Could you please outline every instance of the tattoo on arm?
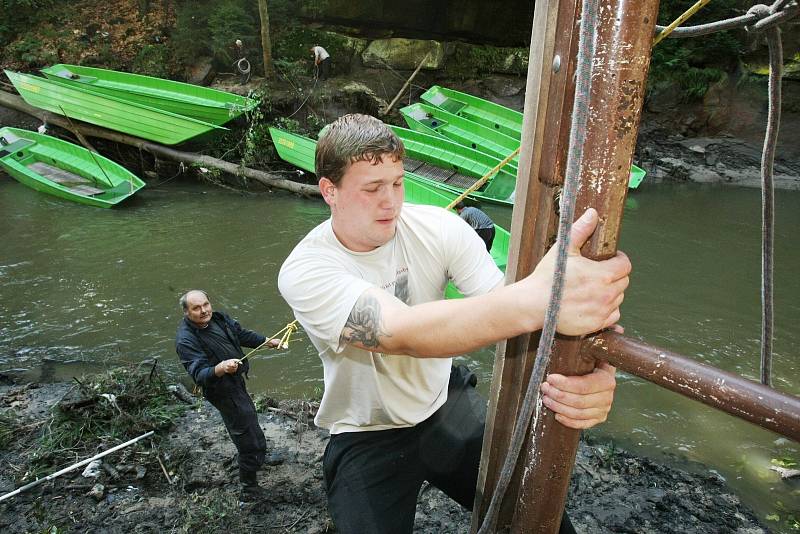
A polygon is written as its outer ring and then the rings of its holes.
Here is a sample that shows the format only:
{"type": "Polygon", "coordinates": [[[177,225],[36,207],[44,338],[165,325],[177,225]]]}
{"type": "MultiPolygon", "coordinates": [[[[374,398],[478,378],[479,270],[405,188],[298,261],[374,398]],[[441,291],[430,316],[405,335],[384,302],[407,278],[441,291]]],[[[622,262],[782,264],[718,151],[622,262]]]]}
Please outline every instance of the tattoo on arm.
{"type": "Polygon", "coordinates": [[[347,321],[342,331],[340,342],[349,344],[357,343],[367,348],[377,348],[380,344],[380,337],[390,337],[390,334],[382,329],[381,322],[381,309],[379,301],[374,297],[370,295],[363,295],[355,304],[347,321]]]}

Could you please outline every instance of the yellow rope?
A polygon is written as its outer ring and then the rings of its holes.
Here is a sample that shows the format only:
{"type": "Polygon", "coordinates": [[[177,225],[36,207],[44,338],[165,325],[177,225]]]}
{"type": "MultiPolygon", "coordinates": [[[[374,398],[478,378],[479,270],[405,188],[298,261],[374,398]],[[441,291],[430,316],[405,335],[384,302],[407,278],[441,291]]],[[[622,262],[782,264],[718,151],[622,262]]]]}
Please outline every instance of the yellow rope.
{"type": "Polygon", "coordinates": [[[497,172],[517,155],[519,154],[521,147],[520,146],[486,174],[474,184],[446,206],[446,209],[451,209],[471,193],[473,192],[483,185],[491,176],[497,172]]]}
{"type": "Polygon", "coordinates": [[[287,325],[272,336],[268,337],[267,338],[264,343],[253,349],[239,360],[243,361],[251,355],[269,343],[273,339],[281,335],[280,341],[279,345],[273,348],[278,348],[287,349],[292,333],[298,330],[297,319],[287,325]]]}
{"type": "Polygon", "coordinates": [[[669,35],[674,30],[712,0],[699,0],[681,15],[654,38],[652,46],[654,46],[669,35]]]}

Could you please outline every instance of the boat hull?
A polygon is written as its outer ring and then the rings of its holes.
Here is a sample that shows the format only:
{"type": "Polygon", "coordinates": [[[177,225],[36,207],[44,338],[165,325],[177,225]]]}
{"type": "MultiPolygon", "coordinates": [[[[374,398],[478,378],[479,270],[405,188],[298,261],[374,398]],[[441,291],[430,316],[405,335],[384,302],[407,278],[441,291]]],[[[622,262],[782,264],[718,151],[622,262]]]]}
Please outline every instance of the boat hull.
{"type": "Polygon", "coordinates": [[[215,129],[226,129],[216,125],[108,96],[83,89],[77,89],[62,82],[5,70],[5,73],[28,104],[58,114],[137,137],[168,145],[177,144],[215,129]]]}
{"type": "MultiPolygon", "coordinates": [[[[405,166],[407,170],[422,178],[430,186],[453,194],[460,195],[499,164],[501,160],[437,135],[431,135],[391,125],[392,130],[403,140],[406,154],[405,166]]],[[[467,196],[478,201],[494,203],[509,206],[513,205],[513,195],[515,190],[516,170],[512,167],[504,167],[490,177],[484,185],[467,196]]]]}
{"type": "Polygon", "coordinates": [[[185,116],[216,125],[221,125],[256,107],[258,102],[252,99],[218,90],[170,80],[104,69],[64,64],[57,64],[41,70],[47,79],[59,81],[79,90],[87,89],[97,93],[122,99],[134,103],[185,116]]]}
{"type": "MultiPolygon", "coordinates": [[[[507,146],[507,137],[514,138],[519,145],[522,130],[523,114],[499,104],[465,93],[435,85],[420,96],[421,100],[434,109],[439,109],[442,113],[429,117],[428,121],[424,121],[424,113],[430,114],[430,109],[425,107],[420,110],[409,110],[407,115],[403,113],[410,128],[420,131],[433,130],[438,135],[449,137],[463,144],[476,144],[478,149],[497,156],[497,150],[493,145],[507,146]],[[476,126],[469,136],[457,132],[454,126],[435,127],[428,123],[432,121],[448,121],[453,122],[454,118],[473,122],[476,126]],[[414,126],[409,120],[415,121],[414,126]]],[[[646,176],[646,171],[632,164],[629,179],[629,189],[637,189],[646,176]]],[[[468,133],[470,129],[460,120],[457,125],[468,133]]]]}

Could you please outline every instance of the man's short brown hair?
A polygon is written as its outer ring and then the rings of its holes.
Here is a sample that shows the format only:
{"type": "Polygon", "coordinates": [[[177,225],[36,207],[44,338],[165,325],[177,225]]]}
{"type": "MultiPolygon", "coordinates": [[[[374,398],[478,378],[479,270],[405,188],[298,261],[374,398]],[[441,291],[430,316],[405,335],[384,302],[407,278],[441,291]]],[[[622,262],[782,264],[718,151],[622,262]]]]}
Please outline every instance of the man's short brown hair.
{"type": "Polygon", "coordinates": [[[347,169],[350,165],[359,161],[367,161],[374,165],[382,162],[383,157],[387,155],[394,161],[401,160],[404,156],[404,147],[402,141],[386,124],[374,117],[362,114],[349,114],[341,117],[326,127],[317,143],[315,162],[315,171],[318,178],[328,178],[334,185],[338,185],[347,169]]]}

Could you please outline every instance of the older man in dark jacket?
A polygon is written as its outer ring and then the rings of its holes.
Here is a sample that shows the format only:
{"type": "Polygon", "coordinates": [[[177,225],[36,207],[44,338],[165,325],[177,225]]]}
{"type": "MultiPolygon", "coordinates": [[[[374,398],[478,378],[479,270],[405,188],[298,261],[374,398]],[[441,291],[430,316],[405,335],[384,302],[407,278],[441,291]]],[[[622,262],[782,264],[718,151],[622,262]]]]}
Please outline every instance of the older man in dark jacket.
{"type": "MultiPolygon", "coordinates": [[[[255,407],[246,389],[245,378],[249,370],[249,361],[242,361],[243,355],[242,346],[256,348],[268,342],[266,337],[241,327],[239,323],[226,314],[213,311],[206,292],[199,290],[192,290],[181,296],[180,303],[185,315],[178,328],[176,339],[176,350],[181,362],[197,385],[202,387],[204,397],[219,410],[229,434],[238,451],[239,470],[243,500],[251,500],[257,497],[261,490],[257,482],[256,473],[264,462],[266,454],[266,439],[259,425],[255,407]]],[[[277,346],[280,340],[270,339],[269,346],[277,346]]]]}

